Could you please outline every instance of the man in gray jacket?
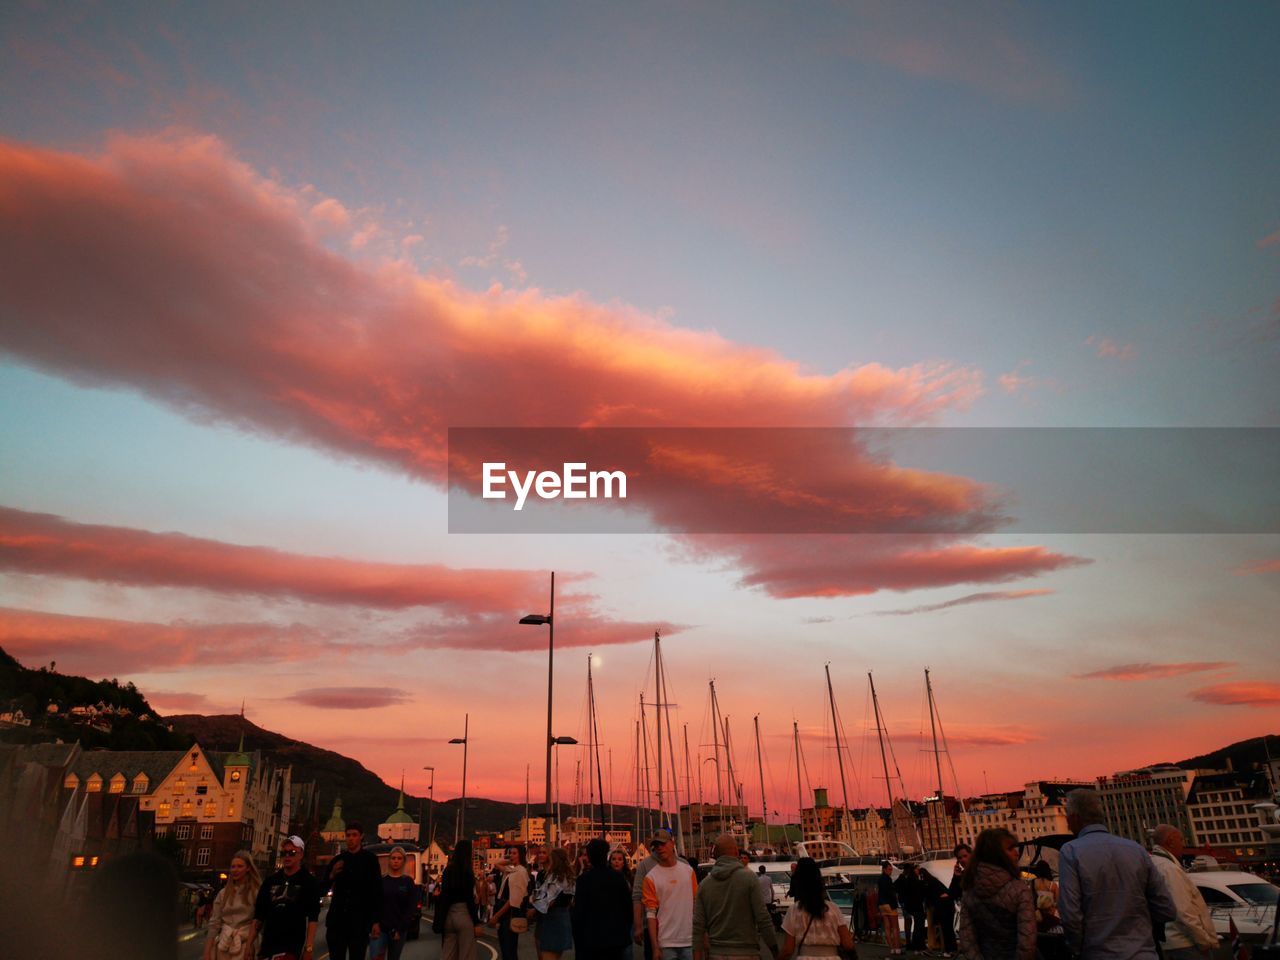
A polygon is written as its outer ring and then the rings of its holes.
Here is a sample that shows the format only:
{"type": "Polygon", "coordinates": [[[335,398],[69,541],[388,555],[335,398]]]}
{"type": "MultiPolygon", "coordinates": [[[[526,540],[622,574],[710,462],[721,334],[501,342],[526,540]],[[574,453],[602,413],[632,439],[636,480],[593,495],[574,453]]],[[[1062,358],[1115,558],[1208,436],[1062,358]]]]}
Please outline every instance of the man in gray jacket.
{"type": "Polygon", "coordinates": [[[726,958],[759,957],[759,942],[763,942],[775,959],[779,950],[773,925],[764,903],[758,881],[739,861],[737,844],[733,835],[723,834],[715,841],[716,862],[707,878],[699,885],[694,905],[693,932],[694,960],[726,958]]]}
{"type": "Polygon", "coordinates": [[[1167,886],[1177,911],[1177,916],[1164,927],[1164,960],[1199,960],[1212,954],[1218,947],[1219,943],[1211,914],[1201,894],[1184,869],[1180,859],[1186,846],[1179,828],[1169,824],[1160,824],[1154,829],[1153,838],[1152,861],[1167,886]]]}

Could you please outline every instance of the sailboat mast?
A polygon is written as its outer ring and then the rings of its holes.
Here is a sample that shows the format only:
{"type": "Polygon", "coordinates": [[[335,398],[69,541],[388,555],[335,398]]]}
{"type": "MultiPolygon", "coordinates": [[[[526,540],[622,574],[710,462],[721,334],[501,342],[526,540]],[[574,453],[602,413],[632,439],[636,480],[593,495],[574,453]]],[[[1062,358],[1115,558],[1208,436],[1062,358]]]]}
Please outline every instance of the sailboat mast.
{"type": "Polygon", "coordinates": [[[882,718],[871,672],[867,672],[869,681],[880,751],[882,759],[882,765],[889,802],[889,815],[892,832],[894,852],[897,852],[900,845],[897,832],[893,793],[887,765],[887,757],[884,743],[882,718]]]}
{"type": "Polygon", "coordinates": [[[849,843],[849,808],[846,777],[843,760],[843,749],[840,737],[840,726],[838,720],[830,674],[829,663],[824,666],[837,755],[838,766],[842,790],[842,811],[841,832],[844,843],[849,843]]]}
{"type": "Polygon", "coordinates": [[[656,774],[657,792],[656,796],[657,804],[658,823],[659,827],[667,826],[663,823],[664,814],[663,789],[662,748],[662,715],[664,706],[662,694],[662,672],[660,642],[660,632],[655,630],[654,635],[656,738],[656,753],[657,767],[656,774]]]}
{"type": "Polygon", "coordinates": [[[643,768],[645,808],[644,818],[646,825],[646,835],[651,834],[652,820],[652,813],[649,805],[652,801],[648,745],[649,741],[644,696],[642,691],[640,698],[640,718],[641,744],[643,751],[643,768]]]}
{"type": "MultiPolygon", "coordinates": [[[[666,685],[667,671],[661,661],[661,649],[656,647],[656,659],[661,666],[659,711],[667,714],[666,736],[671,778],[671,801],[672,813],[668,818],[668,823],[672,826],[678,854],[682,857],[686,854],[680,814],[677,759],[675,750],[669,710],[672,705],[670,701],[666,685]]],[[[655,630],[655,643],[658,643],[659,635],[655,630]]]]}
{"type": "Polygon", "coordinates": [[[588,694],[587,743],[587,774],[589,831],[594,829],[595,817],[595,780],[593,776],[593,762],[595,758],[594,747],[594,721],[592,689],[593,685],[592,670],[592,654],[588,653],[588,694]]]}
{"type": "Polygon", "coordinates": [[[723,818],[723,773],[720,758],[720,726],[721,722],[715,689],[714,678],[709,682],[710,688],[713,736],[713,743],[717,781],[717,803],[720,808],[719,815],[723,818]]]}
{"type": "Polygon", "coordinates": [[[726,765],[728,769],[728,782],[730,793],[730,801],[735,817],[742,804],[741,790],[733,768],[731,741],[730,718],[726,715],[724,719],[724,734],[726,765]]]}
{"type": "Polygon", "coordinates": [[[758,713],[753,718],[755,733],[755,739],[763,821],[765,833],[765,846],[771,848],[769,830],[769,820],[763,773],[763,766],[758,713]]]}
{"type": "Polygon", "coordinates": [[[636,843],[640,843],[641,831],[640,800],[641,791],[640,786],[640,753],[641,749],[640,736],[640,723],[637,719],[635,727],[635,830],[636,843]]]}
{"type": "Polygon", "coordinates": [[[934,751],[938,786],[937,797],[940,804],[943,799],[943,780],[940,762],[940,752],[938,746],[937,728],[935,718],[936,710],[931,683],[929,668],[925,668],[924,672],[926,681],[926,687],[933,746],[934,751]]]}
{"type": "Polygon", "coordinates": [[[803,808],[804,798],[801,774],[802,763],[801,759],[800,742],[798,731],[798,722],[793,717],[793,732],[796,760],[797,794],[798,805],[797,814],[801,824],[801,839],[804,840],[803,829],[803,808]]]}
{"type": "MultiPolygon", "coordinates": [[[[686,794],[689,798],[690,816],[689,826],[690,840],[693,841],[693,824],[692,819],[694,807],[692,796],[693,790],[693,783],[688,735],[688,723],[683,723],[683,734],[684,757],[686,776],[686,794]]],[[[700,825],[702,820],[701,799],[701,790],[699,790],[699,800],[698,821],[700,825]]],[[[700,857],[701,851],[701,840],[699,845],[694,854],[700,857]]]]}

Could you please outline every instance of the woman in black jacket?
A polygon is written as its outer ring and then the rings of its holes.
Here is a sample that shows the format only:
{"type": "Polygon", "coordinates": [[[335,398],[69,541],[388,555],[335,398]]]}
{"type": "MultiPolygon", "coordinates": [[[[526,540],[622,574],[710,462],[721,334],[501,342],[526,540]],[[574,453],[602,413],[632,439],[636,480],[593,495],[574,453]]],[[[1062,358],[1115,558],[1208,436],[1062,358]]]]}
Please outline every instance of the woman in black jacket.
{"type": "Polygon", "coordinates": [[[588,843],[586,850],[589,866],[577,879],[571,915],[576,960],[623,960],[632,944],[632,911],[631,892],[621,872],[610,868],[608,863],[609,847],[603,839],[594,839],[588,843]]]}
{"type": "Polygon", "coordinates": [[[475,894],[475,882],[471,840],[462,840],[456,846],[442,875],[432,931],[443,934],[441,960],[476,960],[476,942],[482,931],[475,894]]]}

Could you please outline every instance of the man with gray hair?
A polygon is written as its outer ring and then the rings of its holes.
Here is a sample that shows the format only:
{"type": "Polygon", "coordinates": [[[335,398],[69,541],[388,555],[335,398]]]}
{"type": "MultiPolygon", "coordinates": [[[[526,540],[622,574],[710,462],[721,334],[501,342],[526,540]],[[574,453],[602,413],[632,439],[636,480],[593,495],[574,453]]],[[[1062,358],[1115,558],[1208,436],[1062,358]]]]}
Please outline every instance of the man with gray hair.
{"type": "Polygon", "coordinates": [[[1111,835],[1105,825],[1105,817],[1099,795],[1092,789],[1076,789],[1066,796],[1067,825],[1077,837],[1062,847],[1059,863],[1059,911],[1069,949],[1083,960],[1158,960],[1155,931],[1177,916],[1176,908],[1164,881],[1144,848],[1131,840],[1111,835]]]}
{"type": "Polygon", "coordinates": [[[1214,928],[1212,916],[1201,894],[1184,869],[1180,859],[1185,847],[1183,835],[1177,827],[1169,824],[1160,824],[1154,830],[1152,860],[1169,890],[1177,912],[1175,919],[1167,924],[1164,931],[1164,955],[1167,960],[1199,960],[1210,955],[1218,947],[1218,938],[1214,928]]]}

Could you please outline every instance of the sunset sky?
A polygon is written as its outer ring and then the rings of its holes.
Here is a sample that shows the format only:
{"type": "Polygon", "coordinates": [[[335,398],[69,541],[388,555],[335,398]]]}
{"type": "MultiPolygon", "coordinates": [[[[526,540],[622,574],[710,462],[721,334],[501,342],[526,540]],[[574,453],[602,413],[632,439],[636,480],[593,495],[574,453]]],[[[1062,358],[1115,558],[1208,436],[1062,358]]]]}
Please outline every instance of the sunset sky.
{"type": "MultiPolygon", "coordinates": [[[[28,665],[134,681],[162,713],[246,711],[255,724],[347,754],[421,795],[434,764],[437,799],[458,794],[463,714],[470,712],[469,794],[523,800],[526,762],[538,797],[545,739],[546,631],[515,622],[547,610],[549,571],[556,570],[556,734],[586,739],[584,700],[590,651],[617,801],[633,801],[633,723],[660,627],[674,722],[709,757],[708,680],[714,677],[750,807],[759,808],[750,718],[760,714],[770,808],[795,816],[792,721],[802,729],[808,785],[838,789],[822,669],[828,660],[850,748],[852,803],[883,801],[865,675],[872,670],[908,792],[931,790],[922,669],[930,667],[960,787],[967,794],[1178,759],[1280,728],[1280,538],[1275,527],[1248,535],[999,532],[990,510],[1019,511],[972,473],[773,445],[719,486],[688,449],[662,467],[699,485],[663,495],[662,518],[781,514],[802,495],[779,476],[799,457],[822,498],[804,500],[820,516],[847,486],[869,513],[904,510],[930,529],[893,534],[654,533],[655,518],[619,508],[633,534],[450,534],[447,430],[460,427],[1280,427],[1280,8],[1262,5],[618,4],[46,4],[29,0],[0,17],[0,604],[0,645],[28,665]]],[[[1134,503],[1170,478],[1155,464],[1125,485],[1134,503]]],[[[1198,463],[1206,486],[1231,483],[1239,464],[1198,463]]],[[[574,751],[564,748],[561,796],[571,797],[574,751]]],[[[1054,497],[1086,488],[1063,478],[1054,497]]]]}

